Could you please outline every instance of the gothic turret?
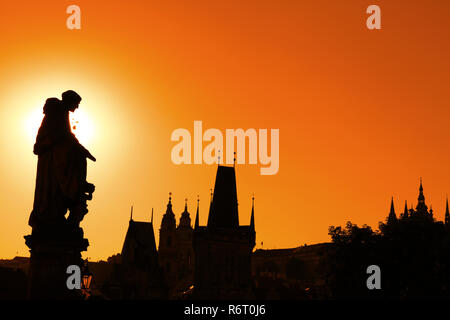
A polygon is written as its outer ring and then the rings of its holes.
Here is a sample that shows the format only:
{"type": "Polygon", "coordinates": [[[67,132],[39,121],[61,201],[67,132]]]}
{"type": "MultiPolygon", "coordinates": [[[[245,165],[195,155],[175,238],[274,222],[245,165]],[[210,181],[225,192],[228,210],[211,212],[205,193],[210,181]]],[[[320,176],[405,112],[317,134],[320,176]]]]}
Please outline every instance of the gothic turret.
{"type": "Polygon", "coordinates": [[[388,224],[396,223],[397,221],[397,219],[394,208],[393,197],[391,199],[391,206],[389,215],[387,221],[388,224]]]}
{"type": "Polygon", "coordinates": [[[420,178],[420,185],[419,190],[418,203],[416,207],[416,210],[418,214],[424,214],[424,215],[428,214],[428,208],[426,204],[425,203],[425,199],[423,191],[422,180],[422,178],[420,178]]]}
{"type": "Polygon", "coordinates": [[[176,223],[175,216],[172,209],[171,197],[172,193],[169,193],[169,201],[167,205],[167,208],[162,220],[161,225],[161,229],[175,229],[176,227],[176,223]]]}
{"type": "Polygon", "coordinates": [[[405,204],[404,211],[401,217],[401,218],[406,219],[409,217],[407,203],[406,199],[405,202],[405,204]]]}
{"type": "Polygon", "coordinates": [[[165,280],[171,289],[173,287],[177,277],[176,258],[177,254],[176,223],[175,216],[172,209],[171,197],[172,193],[169,193],[169,200],[165,214],[163,216],[161,224],[159,240],[159,263],[163,271],[165,280]]]}
{"type": "Polygon", "coordinates": [[[185,199],[185,206],[184,210],[181,215],[180,222],[178,228],[191,228],[191,220],[190,215],[187,208],[187,199],[185,199]]]}

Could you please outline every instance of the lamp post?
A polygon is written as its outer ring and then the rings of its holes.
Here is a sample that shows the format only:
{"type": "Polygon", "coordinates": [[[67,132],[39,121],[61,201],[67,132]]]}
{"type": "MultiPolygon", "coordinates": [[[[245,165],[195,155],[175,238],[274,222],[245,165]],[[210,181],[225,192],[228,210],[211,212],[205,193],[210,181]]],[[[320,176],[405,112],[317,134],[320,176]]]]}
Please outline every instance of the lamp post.
{"type": "Polygon", "coordinates": [[[92,274],[89,270],[88,265],[88,261],[86,258],[84,265],[82,277],[82,292],[86,300],[87,299],[90,297],[90,289],[92,278],[92,274]]]}

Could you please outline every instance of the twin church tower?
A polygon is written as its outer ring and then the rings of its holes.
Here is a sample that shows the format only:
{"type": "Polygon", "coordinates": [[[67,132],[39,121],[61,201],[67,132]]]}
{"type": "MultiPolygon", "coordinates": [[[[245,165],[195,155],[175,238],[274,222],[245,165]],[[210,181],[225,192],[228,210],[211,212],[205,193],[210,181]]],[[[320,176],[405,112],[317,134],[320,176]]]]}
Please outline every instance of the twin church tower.
{"type": "Polygon", "coordinates": [[[123,287],[136,288],[134,293],[124,293],[124,297],[164,297],[159,293],[164,286],[168,298],[182,298],[183,293],[191,298],[206,299],[221,299],[252,298],[251,283],[251,257],[255,242],[254,202],[252,208],[250,225],[240,226],[239,221],[235,167],[218,166],[214,190],[211,195],[207,226],[199,226],[199,199],[193,228],[187,206],[187,199],[177,227],[170,194],[166,211],[162,219],[159,237],[159,247],[157,251],[153,229],[153,212],[151,222],[135,222],[131,217],[129,226],[122,251],[122,273],[129,276],[122,276],[123,287]],[[139,279],[141,284],[135,283],[127,283],[127,279],[139,279]],[[147,262],[142,264],[137,260],[140,255],[147,262]]]}

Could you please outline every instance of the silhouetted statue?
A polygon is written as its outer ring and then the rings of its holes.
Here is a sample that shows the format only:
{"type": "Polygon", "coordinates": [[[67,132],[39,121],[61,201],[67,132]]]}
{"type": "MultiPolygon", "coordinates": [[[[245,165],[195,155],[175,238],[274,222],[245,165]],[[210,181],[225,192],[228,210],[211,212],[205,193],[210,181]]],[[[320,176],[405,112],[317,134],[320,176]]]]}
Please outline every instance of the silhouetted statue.
{"type": "Polygon", "coordinates": [[[92,194],[95,189],[94,185],[86,181],[87,167],[87,158],[95,161],[94,157],[81,145],[71,131],[69,119],[69,112],[73,112],[79,105],[81,98],[76,92],[70,90],[62,93],[62,100],[55,98],[47,99],[43,110],[45,115],[37,135],[34,151],[38,158],[35,193],[33,208],[29,220],[29,224],[32,228],[32,234],[25,236],[26,244],[30,249],[30,264],[28,282],[28,297],[42,299],[81,299],[79,290],[69,290],[66,285],[67,275],[66,270],[69,265],[77,265],[81,267],[83,263],[81,252],[86,251],[89,244],[88,240],[84,238],[83,231],[79,225],[84,216],[88,211],[86,201],[92,199],[92,194]]]}
{"type": "Polygon", "coordinates": [[[86,200],[91,200],[95,185],[86,182],[86,158],[96,161],[94,157],[81,145],[71,131],[69,119],[69,111],[74,112],[82,98],[75,92],[70,90],[63,93],[62,101],[56,98],[48,98],[43,109],[45,115],[37,136],[33,151],[38,157],[38,161],[35,194],[33,209],[29,221],[30,226],[38,229],[42,226],[52,225],[56,226],[65,223],[65,217],[67,210],[71,211],[66,221],[70,227],[76,228],[87,212],[86,200]]]}

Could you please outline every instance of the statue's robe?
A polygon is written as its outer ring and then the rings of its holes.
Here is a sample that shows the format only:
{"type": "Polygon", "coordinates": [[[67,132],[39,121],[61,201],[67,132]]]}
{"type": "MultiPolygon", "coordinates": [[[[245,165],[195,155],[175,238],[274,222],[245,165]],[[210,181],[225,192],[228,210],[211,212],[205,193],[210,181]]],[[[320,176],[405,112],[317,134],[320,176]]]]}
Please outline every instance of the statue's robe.
{"type": "Polygon", "coordinates": [[[81,145],[71,131],[68,111],[57,98],[48,98],[44,107],[44,117],[38,132],[33,152],[38,156],[38,160],[35,193],[33,208],[29,220],[29,224],[32,228],[48,225],[56,225],[64,221],[68,209],[77,205],[82,202],[86,180],[86,156],[81,145]]]}

